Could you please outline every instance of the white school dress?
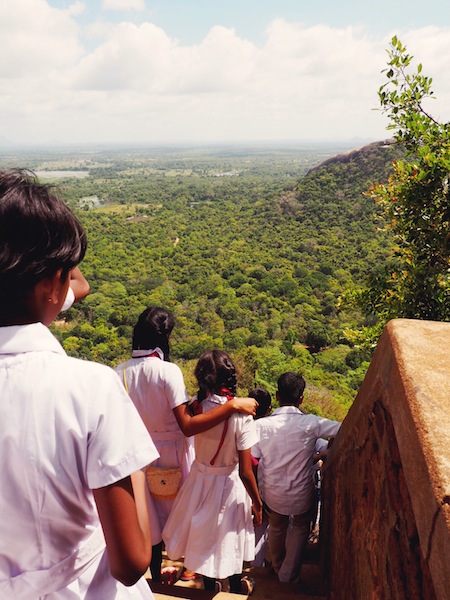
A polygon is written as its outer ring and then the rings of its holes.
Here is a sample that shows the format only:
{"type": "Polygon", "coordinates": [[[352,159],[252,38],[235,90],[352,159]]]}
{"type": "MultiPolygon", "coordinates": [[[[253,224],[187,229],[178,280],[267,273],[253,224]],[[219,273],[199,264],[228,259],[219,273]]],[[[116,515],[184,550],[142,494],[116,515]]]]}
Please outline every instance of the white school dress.
{"type": "MultiPolygon", "coordinates": [[[[189,398],[180,368],[176,364],[162,360],[164,356],[160,348],[142,350],[134,350],[130,360],[117,366],[116,370],[122,381],[125,373],[128,391],[160,455],[153,466],[166,467],[182,467],[182,482],[187,477],[194,457],[194,447],[192,439],[186,438],[180,429],[173,411],[176,407],[189,402],[189,398]]],[[[152,545],[161,542],[161,533],[173,505],[174,499],[153,498],[148,494],[149,517],[152,528],[152,545]]]]}
{"type": "Polygon", "coordinates": [[[92,491],[120,480],[141,468],[157,456],[157,451],[133,404],[114,371],[105,366],[68,357],[61,346],[46,327],[39,322],[32,325],[0,327],[0,454],[2,458],[0,504],[0,599],[21,600],[148,600],[154,598],[144,577],[134,586],[126,587],[112,577],[103,535],[92,491]]]}
{"type": "MultiPolygon", "coordinates": [[[[251,500],[239,476],[238,467],[238,450],[248,450],[257,440],[254,422],[252,416],[235,413],[229,417],[227,430],[223,444],[213,464],[210,464],[217,451],[224,428],[224,423],[219,424],[211,429],[195,436],[195,447],[196,457],[189,475],[177,496],[172,510],[163,532],[163,538],[168,556],[174,560],[184,556],[184,566],[188,569],[209,577],[221,579],[242,572],[243,562],[254,560],[254,535],[251,506],[251,500]]],[[[227,401],[225,396],[211,395],[201,403],[203,412],[210,410],[227,401]]]]}

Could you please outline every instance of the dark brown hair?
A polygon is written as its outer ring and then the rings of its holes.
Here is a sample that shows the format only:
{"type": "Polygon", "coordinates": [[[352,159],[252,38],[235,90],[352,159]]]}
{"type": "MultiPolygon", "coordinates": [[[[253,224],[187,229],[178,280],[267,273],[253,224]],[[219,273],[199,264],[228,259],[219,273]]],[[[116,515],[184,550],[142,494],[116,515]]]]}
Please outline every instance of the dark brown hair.
{"type": "Polygon", "coordinates": [[[279,401],[280,405],[291,405],[298,406],[306,385],[303,375],[292,372],[286,372],[281,375],[278,380],[278,387],[279,401]]]}
{"type": "Polygon", "coordinates": [[[67,205],[51,193],[51,186],[39,183],[34,173],[24,170],[0,171],[0,305],[13,305],[34,288],[39,281],[61,269],[64,277],[84,258],[87,244],[86,236],[81,224],[67,205]]]}
{"type": "Polygon", "coordinates": [[[248,394],[249,397],[257,400],[258,404],[256,411],[256,419],[266,416],[268,411],[271,406],[271,397],[270,393],[266,390],[262,388],[253,388],[248,394]]]}
{"type": "Polygon", "coordinates": [[[204,352],[199,359],[194,372],[196,378],[200,389],[199,400],[203,399],[206,393],[220,393],[222,388],[226,388],[230,391],[232,395],[236,394],[237,381],[235,365],[230,357],[225,351],[219,350],[210,350],[204,352]]]}
{"type": "Polygon", "coordinates": [[[158,347],[163,351],[165,360],[168,361],[170,352],[169,341],[169,337],[175,324],[173,316],[169,311],[161,307],[149,307],[141,313],[135,326],[133,332],[133,342],[132,340],[133,349],[153,349],[158,347]]]}

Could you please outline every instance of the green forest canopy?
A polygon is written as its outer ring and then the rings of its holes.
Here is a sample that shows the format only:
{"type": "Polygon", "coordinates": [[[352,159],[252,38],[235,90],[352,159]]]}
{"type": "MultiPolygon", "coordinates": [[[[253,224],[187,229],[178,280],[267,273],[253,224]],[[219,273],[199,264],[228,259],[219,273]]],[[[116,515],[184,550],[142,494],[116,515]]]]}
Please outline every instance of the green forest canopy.
{"type": "MultiPolygon", "coordinates": [[[[232,354],[240,369],[240,392],[245,393],[256,384],[274,393],[277,377],[285,370],[301,370],[307,381],[306,408],[316,413],[342,419],[352,401],[366,371],[371,352],[351,345],[347,332],[365,324],[361,314],[340,301],[345,294],[364,280],[371,268],[386,259],[391,245],[386,233],[377,232],[375,207],[364,193],[372,184],[388,177],[392,160],[400,155],[397,146],[381,142],[315,166],[329,157],[331,149],[170,149],[73,153],[57,159],[54,155],[26,157],[26,166],[38,171],[71,170],[87,176],[58,180],[63,196],[79,215],[88,232],[89,248],[81,269],[91,284],[91,295],[70,310],[52,327],[69,354],[114,365],[129,355],[132,327],[141,311],[149,305],[163,305],[173,312],[177,320],[172,342],[172,357],[183,368],[190,393],[196,391],[192,373],[196,358],[205,348],[224,348],[232,354]]],[[[14,158],[2,157],[3,167],[14,158]]]]}

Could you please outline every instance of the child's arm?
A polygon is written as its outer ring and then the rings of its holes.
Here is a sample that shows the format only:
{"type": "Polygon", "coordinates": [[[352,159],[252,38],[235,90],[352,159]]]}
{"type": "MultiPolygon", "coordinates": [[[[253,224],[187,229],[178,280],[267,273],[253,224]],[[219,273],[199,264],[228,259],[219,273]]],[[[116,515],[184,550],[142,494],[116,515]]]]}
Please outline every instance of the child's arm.
{"type": "Polygon", "coordinates": [[[127,586],[134,585],[146,571],[151,561],[151,538],[145,497],[144,480],[144,474],[140,471],[111,485],[93,490],[94,496],[105,537],[112,576],[127,586]]]}
{"type": "Polygon", "coordinates": [[[75,302],[76,302],[84,298],[89,294],[90,290],[90,286],[78,267],[74,267],[70,273],[70,287],[71,287],[75,297],[75,302]]]}
{"type": "Polygon", "coordinates": [[[149,514],[147,503],[146,492],[147,487],[146,478],[144,471],[140,470],[130,475],[131,479],[137,514],[140,527],[145,541],[146,547],[152,547],[149,514]]]}
{"type": "Polygon", "coordinates": [[[183,404],[173,409],[176,418],[179,426],[184,435],[189,437],[207,430],[222,422],[231,416],[235,412],[251,415],[256,415],[257,401],[252,398],[233,398],[219,407],[198,415],[192,416],[187,404],[183,404]]]}
{"type": "Polygon", "coordinates": [[[248,449],[239,451],[239,475],[252,501],[252,509],[254,516],[254,525],[259,525],[262,521],[262,502],[258,490],[252,466],[250,449],[248,449]]]}

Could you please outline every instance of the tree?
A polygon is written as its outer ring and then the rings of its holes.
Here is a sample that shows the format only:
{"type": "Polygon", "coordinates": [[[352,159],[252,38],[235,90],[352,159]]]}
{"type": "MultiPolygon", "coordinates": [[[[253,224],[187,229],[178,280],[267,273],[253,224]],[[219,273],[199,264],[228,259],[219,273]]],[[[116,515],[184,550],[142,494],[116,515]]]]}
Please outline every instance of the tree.
{"type": "Polygon", "coordinates": [[[382,208],[383,216],[394,237],[396,244],[389,262],[380,270],[372,274],[369,287],[360,294],[361,305],[367,314],[376,314],[380,317],[379,326],[383,325],[389,318],[400,317],[439,320],[448,320],[450,316],[450,195],[449,187],[450,167],[450,124],[437,122],[425,108],[426,102],[434,96],[431,89],[432,79],[423,75],[421,63],[413,71],[412,64],[413,58],[398,39],[394,36],[388,50],[389,60],[386,72],[387,81],[379,90],[381,109],[387,113],[390,121],[388,128],[395,131],[395,139],[406,151],[405,160],[394,161],[394,171],[386,183],[372,186],[367,193],[382,208]]]}

